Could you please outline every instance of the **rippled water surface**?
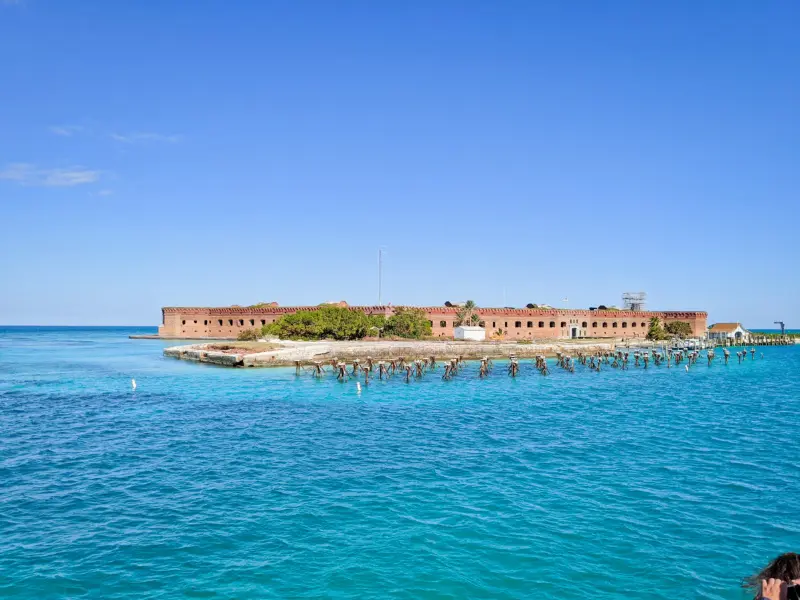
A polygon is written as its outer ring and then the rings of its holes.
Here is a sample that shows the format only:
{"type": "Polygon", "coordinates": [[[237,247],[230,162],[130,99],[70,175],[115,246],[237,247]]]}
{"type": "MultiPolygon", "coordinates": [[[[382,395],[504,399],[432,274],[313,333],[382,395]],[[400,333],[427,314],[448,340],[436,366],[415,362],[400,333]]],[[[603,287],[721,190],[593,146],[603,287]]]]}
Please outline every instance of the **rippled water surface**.
{"type": "Polygon", "coordinates": [[[294,376],[294,370],[228,370],[162,358],[163,342],[127,340],[128,329],[0,329],[0,598],[469,598],[746,598],[739,581],[777,553],[800,549],[800,393],[800,347],[759,349],[765,356],[742,364],[668,368],[565,372],[554,367],[551,377],[536,375],[527,360],[515,381],[498,365],[488,380],[477,380],[474,365],[452,382],[431,374],[418,382],[374,382],[359,395],[354,385],[294,376]]]}

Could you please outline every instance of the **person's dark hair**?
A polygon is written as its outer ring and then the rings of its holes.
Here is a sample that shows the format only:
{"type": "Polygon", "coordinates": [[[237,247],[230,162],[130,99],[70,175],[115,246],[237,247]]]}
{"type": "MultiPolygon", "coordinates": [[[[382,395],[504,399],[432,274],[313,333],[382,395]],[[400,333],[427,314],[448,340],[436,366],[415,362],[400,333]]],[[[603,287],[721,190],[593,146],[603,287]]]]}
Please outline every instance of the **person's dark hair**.
{"type": "Polygon", "coordinates": [[[761,581],[767,579],[778,579],[787,583],[800,578],[800,554],[790,552],[780,555],[773,560],[758,573],[744,580],[744,587],[754,590],[756,593],[755,598],[760,599],[761,581]]]}

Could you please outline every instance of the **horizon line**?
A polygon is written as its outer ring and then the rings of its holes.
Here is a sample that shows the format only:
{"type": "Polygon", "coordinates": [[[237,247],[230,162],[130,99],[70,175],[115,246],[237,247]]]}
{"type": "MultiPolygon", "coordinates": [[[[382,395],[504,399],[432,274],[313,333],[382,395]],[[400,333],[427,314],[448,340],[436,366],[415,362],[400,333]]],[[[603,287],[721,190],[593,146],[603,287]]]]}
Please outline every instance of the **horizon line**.
{"type": "Polygon", "coordinates": [[[131,325],[127,324],[121,325],[112,325],[104,324],[106,325],[88,324],[69,325],[61,324],[0,324],[0,328],[7,327],[144,327],[158,328],[158,325],[131,325]]]}
{"type": "MultiPolygon", "coordinates": [[[[9,327],[63,327],[65,328],[70,327],[74,328],[89,327],[98,327],[137,328],[153,328],[158,329],[159,325],[130,325],[126,324],[122,325],[114,325],[80,324],[76,325],[52,324],[0,324],[0,328],[9,327]]],[[[766,327],[754,326],[749,329],[771,329],[780,330],[780,328],[772,327],[766,327]]],[[[790,327],[786,326],[785,331],[796,329],[800,330],[800,327],[790,327]]]]}

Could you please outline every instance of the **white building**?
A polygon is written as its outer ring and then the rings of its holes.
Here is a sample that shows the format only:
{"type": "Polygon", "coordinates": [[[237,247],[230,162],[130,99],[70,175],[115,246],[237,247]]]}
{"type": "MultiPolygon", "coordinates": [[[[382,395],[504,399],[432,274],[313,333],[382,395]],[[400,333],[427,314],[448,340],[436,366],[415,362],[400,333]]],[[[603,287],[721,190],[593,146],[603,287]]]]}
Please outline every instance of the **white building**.
{"type": "Polygon", "coordinates": [[[709,328],[708,333],[708,339],[718,341],[730,340],[738,342],[746,342],[750,340],[751,333],[747,330],[739,323],[716,323],[709,328]]]}
{"type": "Polygon", "coordinates": [[[486,336],[485,329],[478,326],[466,326],[462,325],[455,328],[454,333],[454,339],[461,340],[484,341],[486,336]]]}

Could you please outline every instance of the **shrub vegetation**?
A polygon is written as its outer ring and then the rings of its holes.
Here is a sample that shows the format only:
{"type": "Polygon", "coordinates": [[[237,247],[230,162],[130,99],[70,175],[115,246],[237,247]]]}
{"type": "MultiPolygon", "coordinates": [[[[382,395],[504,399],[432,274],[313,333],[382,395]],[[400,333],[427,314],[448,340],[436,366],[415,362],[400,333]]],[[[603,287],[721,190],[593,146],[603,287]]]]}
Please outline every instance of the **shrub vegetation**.
{"type": "Polygon", "coordinates": [[[692,337],[693,333],[691,325],[687,322],[678,321],[667,323],[664,327],[664,331],[669,334],[683,338],[687,338],[692,337]]]}
{"type": "Polygon", "coordinates": [[[260,332],[255,329],[247,329],[240,332],[237,336],[237,340],[242,341],[256,341],[260,336],[260,332]]]}
{"type": "Polygon", "coordinates": [[[338,340],[357,340],[369,336],[392,336],[417,339],[431,335],[431,326],[424,312],[419,309],[396,309],[394,314],[387,319],[382,315],[368,315],[362,311],[336,306],[329,305],[320,307],[315,310],[303,311],[285,315],[273,323],[264,326],[261,333],[265,336],[276,336],[282,339],[307,340],[331,339],[338,340]]]}
{"type": "Polygon", "coordinates": [[[432,330],[431,325],[424,310],[416,308],[396,308],[394,314],[385,320],[384,335],[415,339],[421,339],[432,335],[432,330]]]}

